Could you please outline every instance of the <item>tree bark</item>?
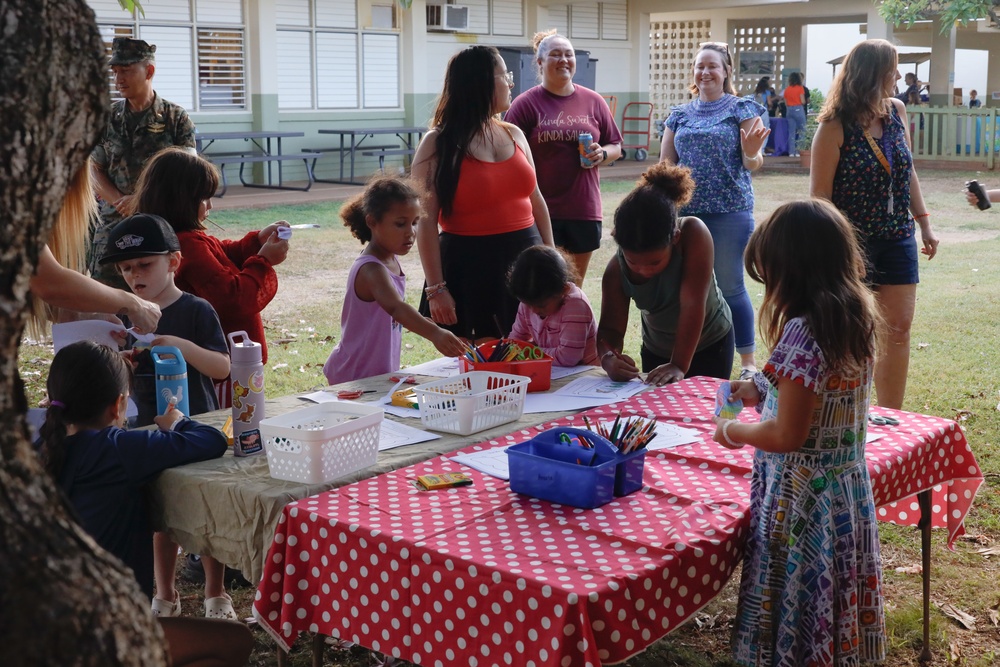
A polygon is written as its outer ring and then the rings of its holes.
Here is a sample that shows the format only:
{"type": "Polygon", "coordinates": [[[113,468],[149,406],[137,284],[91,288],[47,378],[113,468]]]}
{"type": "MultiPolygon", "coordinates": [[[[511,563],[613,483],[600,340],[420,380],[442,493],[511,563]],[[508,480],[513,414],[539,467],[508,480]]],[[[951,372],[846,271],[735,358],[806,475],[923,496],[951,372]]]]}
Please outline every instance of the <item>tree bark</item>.
{"type": "Polygon", "coordinates": [[[76,525],[49,475],[42,469],[29,443],[25,419],[26,401],[17,369],[17,350],[26,320],[26,297],[39,252],[58,213],[72,176],[84,163],[107,120],[109,105],[105,51],[93,13],[82,0],[0,0],[0,349],[0,499],[0,653],[4,665],[166,665],[163,636],[130,570],[102,550],[76,525]]]}

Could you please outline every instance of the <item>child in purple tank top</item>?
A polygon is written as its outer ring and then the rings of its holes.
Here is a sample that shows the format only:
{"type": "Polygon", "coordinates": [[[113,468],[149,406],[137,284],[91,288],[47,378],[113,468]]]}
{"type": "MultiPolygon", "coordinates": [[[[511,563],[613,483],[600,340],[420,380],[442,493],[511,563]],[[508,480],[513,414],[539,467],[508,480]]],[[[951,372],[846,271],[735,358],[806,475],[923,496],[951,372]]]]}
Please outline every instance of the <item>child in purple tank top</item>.
{"type": "Polygon", "coordinates": [[[415,241],[417,221],[422,213],[418,193],[402,179],[385,177],[371,182],[365,191],[344,205],[339,214],[354,236],[367,245],[352,267],[348,279],[341,320],[341,338],[322,369],[327,380],[334,384],[395,371],[400,368],[401,335],[403,326],[431,341],[442,355],[455,357],[464,353],[465,347],[455,335],[437,326],[405,302],[405,276],[396,256],[408,254],[415,241]]]}

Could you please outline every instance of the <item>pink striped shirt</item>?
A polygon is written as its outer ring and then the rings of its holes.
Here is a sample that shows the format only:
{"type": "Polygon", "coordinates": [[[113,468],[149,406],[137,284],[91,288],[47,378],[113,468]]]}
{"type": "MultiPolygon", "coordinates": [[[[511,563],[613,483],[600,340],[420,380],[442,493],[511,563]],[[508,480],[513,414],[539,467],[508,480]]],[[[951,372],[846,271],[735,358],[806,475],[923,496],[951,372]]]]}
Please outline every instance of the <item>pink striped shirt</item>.
{"type": "Polygon", "coordinates": [[[560,310],[543,319],[537,315],[523,303],[519,305],[516,319],[509,337],[527,342],[533,343],[554,359],[554,365],[569,367],[580,365],[598,365],[599,360],[596,343],[597,325],[592,308],[586,295],[577,285],[571,284],[570,290],[567,294],[560,310]]]}

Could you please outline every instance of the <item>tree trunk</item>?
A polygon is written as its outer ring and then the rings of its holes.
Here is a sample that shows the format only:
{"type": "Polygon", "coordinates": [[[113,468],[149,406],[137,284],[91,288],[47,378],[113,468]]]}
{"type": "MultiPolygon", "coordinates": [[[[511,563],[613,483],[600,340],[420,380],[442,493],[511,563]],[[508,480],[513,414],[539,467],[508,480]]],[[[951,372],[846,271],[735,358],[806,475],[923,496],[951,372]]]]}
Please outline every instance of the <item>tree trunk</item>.
{"type": "Polygon", "coordinates": [[[17,349],[25,323],[28,282],[73,175],[83,164],[106,122],[109,107],[104,46],[91,11],[82,0],[0,0],[0,303],[0,449],[0,654],[3,665],[166,665],[162,635],[131,572],[95,544],[73,521],[51,478],[44,472],[29,444],[25,419],[26,401],[17,369],[17,349]]]}

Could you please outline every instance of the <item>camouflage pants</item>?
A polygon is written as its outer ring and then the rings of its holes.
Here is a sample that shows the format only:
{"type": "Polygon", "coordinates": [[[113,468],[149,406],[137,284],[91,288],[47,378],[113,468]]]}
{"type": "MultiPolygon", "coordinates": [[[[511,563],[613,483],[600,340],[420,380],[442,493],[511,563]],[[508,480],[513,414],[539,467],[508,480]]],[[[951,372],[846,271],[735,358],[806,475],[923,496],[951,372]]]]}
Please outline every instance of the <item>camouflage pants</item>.
{"type": "Polygon", "coordinates": [[[91,277],[109,286],[126,291],[131,291],[113,263],[99,264],[100,258],[104,256],[108,243],[111,229],[121,218],[116,215],[114,217],[108,216],[101,216],[97,221],[93,230],[91,243],[87,256],[87,264],[91,277]]]}

